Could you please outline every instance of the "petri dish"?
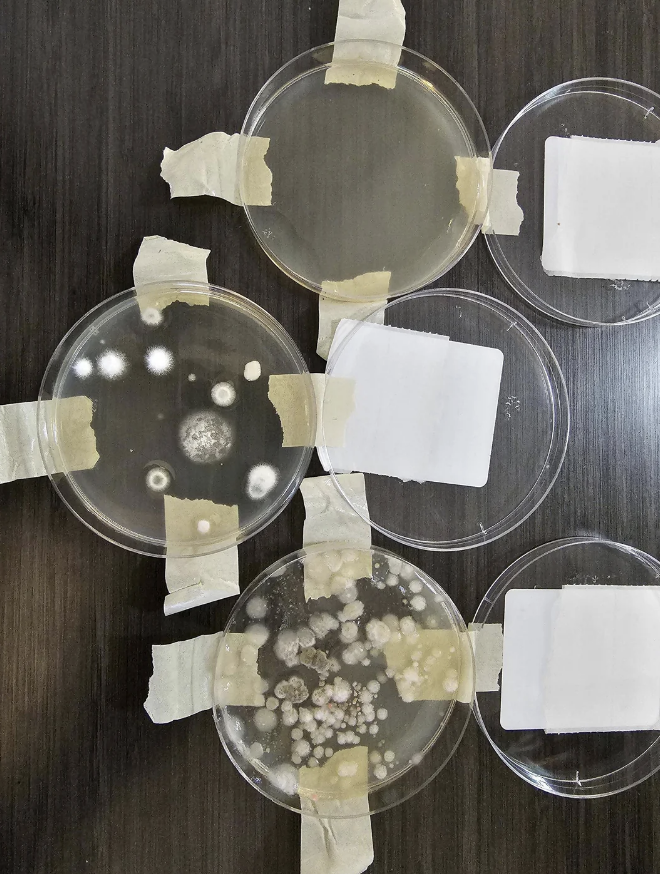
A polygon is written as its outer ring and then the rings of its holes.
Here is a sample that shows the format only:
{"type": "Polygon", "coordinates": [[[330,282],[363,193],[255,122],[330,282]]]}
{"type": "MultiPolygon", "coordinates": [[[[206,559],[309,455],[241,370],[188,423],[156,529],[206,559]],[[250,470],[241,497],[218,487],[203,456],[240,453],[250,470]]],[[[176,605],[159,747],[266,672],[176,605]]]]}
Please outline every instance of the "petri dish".
{"type": "Polygon", "coordinates": [[[592,326],[621,324],[647,319],[657,314],[660,306],[660,285],[656,282],[624,280],[572,278],[547,275],[542,266],[544,199],[544,152],[546,138],[576,136],[654,142],[660,140],[660,96],[637,84],[610,78],[586,78],[557,85],[534,99],[511,121],[493,149],[493,168],[519,171],[518,201],[525,215],[518,236],[485,234],[486,243],[501,274],[517,293],[531,305],[550,317],[572,324],[592,326]]]}
{"type": "Polygon", "coordinates": [[[473,657],[463,620],[447,594],[424,572],[383,549],[360,550],[340,544],[323,544],[292,553],[265,570],[242,594],[229,617],[219,651],[214,684],[214,718],[224,748],[241,775],[266,797],[293,811],[318,816],[344,818],[378,812],[406,800],[432,780],[455,752],[470,718],[473,695],[473,657]]]}
{"type": "Polygon", "coordinates": [[[242,541],[261,530],[281,512],[295,493],[309,463],[315,425],[315,404],[311,380],[299,350],[281,325],[263,309],[232,291],[197,282],[169,282],[127,290],[104,301],[82,318],[60,342],[46,370],[39,395],[38,418],[40,448],[54,488],[71,511],[92,530],[113,543],[148,556],[208,555],[242,541]],[[269,398],[269,377],[275,374],[296,374],[303,447],[284,447],[280,418],[269,398]],[[80,471],[77,442],[70,437],[71,398],[87,399],[98,460],[80,471]]]}
{"type": "Polygon", "coordinates": [[[461,289],[430,289],[391,302],[334,343],[326,371],[329,376],[352,380],[356,388],[341,447],[327,445],[336,413],[331,392],[327,392],[322,409],[323,444],[319,452],[322,463],[349,504],[351,495],[343,493],[339,474],[349,469],[364,472],[371,526],[397,541],[427,550],[458,550],[480,546],[510,532],[539,506],[554,483],[563,462],[569,434],[569,412],[565,381],[552,351],[537,330],[514,309],[486,295],[461,289]],[[409,360],[396,363],[407,368],[404,383],[392,369],[390,352],[362,354],[371,330],[380,318],[386,326],[417,332],[409,360]],[[415,348],[434,339],[453,342],[452,366],[419,358],[415,348]],[[470,467],[476,434],[486,479],[474,486],[455,476],[461,465],[470,467]],[[381,440],[396,454],[397,467],[374,467],[371,462],[381,440]],[[424,451],[434,465],[406,473],[398,463],[416,459],[424,451]],[[492,386],[481,362],[494,358],[501,369],[501,382],[492,386]],[[465,352],[488,356],[462,364],[455,354],[465,352]],[[491,421],[482,420],[480,410],[488,404],[491,421]],[[480,440],[490,427],[492,445],[480,440]],[[481,384],[489,384],[490,394],[484,399],[481,384]],[[366,370],[377,375],[368,382],[363,379],[366,370]]]}
{"type": "MultiPolygon", "coordinates": [[[[504,730],[500,721],[501,692],[477,692],[474,709],[478,723],[500,758],[518,776],[537,788],[555,795],[579,798],[592,798],[615,794],[642,782],[660,768],[660,732],[656,730],[593,732],[546,734],[544,730],[504,730]]],[[[558,590],[567,585],[657,586],[660,578],[660,563],[654,558],[632,547],[597,538],[575,537],[557,541],[538,547],[520,558],[502,573],[485,595],[475,615],[475,625],[504,622],[505,596],[513,589],[558,590]]]]}
{"type": "MultiPolygon", "coordinates": [[[[364,60],[359,62],[358,71],[368,78],[390,77],[395,70],[394,87],[326,82],[327,73],[342,75],[342,62],[333,59],[336,48],[344,57],[400,53],[397,47],[366,41],[348,41],[314,48],[284,65],[262,88],[249,109],[242,131],[243,135],[270,138],[266,161],[273,174],[271,206],[244,206],[252,231],[264,251],[288,276],[305,287],[329,297],[375,299],[400,295],[428,284],[451,268],[466,252],[479,231],[489,174],[474,180],[474,186],[458,199],[456,157],[482,159],[490,169],[490,145],[479,115],[461,86],[431,60],[403,48],[396,68],[364,60]],[[360,277],[369,279],[351,286],[339,285],[360,277]]],[[[240,178],[244,193],[247,161],[242,160],[240,178]]],[[[344,62],[354,74],[356,63],[344,62]]]]}

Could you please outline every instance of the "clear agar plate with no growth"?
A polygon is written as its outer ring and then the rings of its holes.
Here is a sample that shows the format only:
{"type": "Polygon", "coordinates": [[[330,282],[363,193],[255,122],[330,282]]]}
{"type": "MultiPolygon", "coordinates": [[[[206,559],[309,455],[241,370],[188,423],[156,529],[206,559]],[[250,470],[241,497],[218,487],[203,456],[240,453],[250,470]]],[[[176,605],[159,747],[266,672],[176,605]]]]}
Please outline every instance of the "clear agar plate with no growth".
{"type": "MultiPolygon", "coordinates": [[[[480,176],[459,195],[456,158],[483,159],[490,168],[490,147],[481,119],[464,90],[442,68],[415,52],[403,48],[396,68],[368,60],[338,62],[334,51],[350,57],[378,56],[398,49],[383,43],[347,42],[314,48],[285,65],[265,84],[253,102],[243,126],[243,135],[269,138],[266,161],[272,173],[272,205],[245,207],[252,230],[266,253],[290,277],[313,291],[340,298],[380,299],[400,295],[428,284],[451,268],[469,248],[480,228],[479,211],[487,196],[480,176]],[[356,71],[364,81],[378,80],[387,84],[354,84],[356,71]],[[352,286],[338,284],[362,277],[352,286]]],[[[241,177],[243,187],[249,162],[243,161],[241,177]]]]}
{"type": "Polygon", "coordinates": [[[308,466],[315,425],[315,402],[305,363],[289,335],[267,312],[236,293],[201,283],[168,282],[142,288],[138,296],[133,288],[108,299],[87,314],[65,336],[50,361],[39,393],[39,441],[54,487],[74,514],[102,537],[134,551],[156,556],[209,554],[246,539],[266,526],[288,504],[308,466]],[[269,399],[269,377],[276,374],[298,374],[300,424],[308,431],[301,441],[311,446],[283,447],[283,433],[277,411],[269,399]],[[73,397],[88,405],[97,456],[83,469],[79,469],[80,448],[71,419],[73,397]]]}
{"type": "Polygon", "coordinates": [[[541,264],[544,230],[544,200],[545,144],[549,137],[579,137],[654,142],[660,140],[660,96],[644,87],[620,80],[604,78],[590,78],[565,83],[552,88],[531,101],[511,122],[493,149],[493,168],[519,171],[518,201],[525,215],[518,236],[485,234],[487,244],[499,270],[512,287],[530,304],[542,312],[561,321],[583,325],[619,324],[645,319],[655,315],[660,308],[660,283],[629,280],[573,278],[546,274],[541,264]]]}
{"type": "Polygon", "coordinates": [[[404,801],[427,784],[453,755],[469,720],[473,695],[473,658],[463,620],[446,593],[424,572],[382,549],[358,550],[338,544],[313,547],[289,555],[268,568],[243,593],[232,611],[220,646],[215,679],[214,718],[225,749],[240,773],[266,797],[296,812],[339,818],[374,813],[404,801]]]}
{"type": "MultiPolygon", "coordinates": [[[[660,733],[657,729],[634,731],[584,731],[568,733],[546,733],[544,729],[506,730],[501,725],[502,693],[498,692],[477,692],[474,710],[480,726],[500,758],[519,776],[535,787],[556,795],[581,798],[611,795],[634,786],[660,769],[660,733]]],[[[474,621],[476,625],[505,622],[505,598],[512,590],[558,590],[568,586],[657,587],[660,576],[660,562],[633,547],[594,538],[569,538],[536,548],[513,563],[492,585],[478,608],[474,621]]],[[[527,701],[540,697],[540,689],[534,686],[524,694],[527,701]]],[[[537,624],[535,640],[542,634],[537,624]]],[[[505,627],[505,656],[506,660],[507,635],[505,627]]]]}
{"type": "Polygon", "coordinates": [[[323,441],[320,458],[343,494],[340,474],[349,470],[364,473],[371,526],[398,541],[423,549],[452,550],[476,547],[508,533],[530,515],[544,499],[559,473],[566,450],[569,428],[568,401],[563,377],[552,351],[537,330],[513,309],[490,297],[472,291],[445,289],[422,291],[392,302],[368,320],[340,328],[328,362],[329,387],[334,376],[349,379],[355,391],[340,446],[336,434],[329,446],[336,413],[333,393],[327,390],[322,411],[323,441]],[[374,322],[384,317],[385,328],[374,322]]]}

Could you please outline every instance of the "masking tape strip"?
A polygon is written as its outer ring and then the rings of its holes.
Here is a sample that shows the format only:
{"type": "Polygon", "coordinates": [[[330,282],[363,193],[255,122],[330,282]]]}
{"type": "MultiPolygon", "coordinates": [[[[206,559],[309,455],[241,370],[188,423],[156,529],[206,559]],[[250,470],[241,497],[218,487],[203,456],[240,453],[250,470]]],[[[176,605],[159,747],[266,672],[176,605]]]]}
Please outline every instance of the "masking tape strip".
{"type": "Polygon", "coordinates": [[[467,704],[472,704],[473,692],[498,691],[503,658],[503,635],[501,623],[480,626],[469,625],[467,633],[459,633],[460,653],[455,649],[456,633],[449,629],[422,629],[411,635],[400,634],[400,639],[387,641],[383,649],[389,668],[395,671],[395,683],[403,701],[436,700],[455,700],[467,704]],[[407,669],[413,668],[413,651],[420,666],[416,668],[414,674],[407,669]],[[476,682],[473,678],[472,667],[473,652],[476,669],[476,682]]]}
{"type": "MultiPolygon", "coordinates": [[[[315,769],[300,768],[299,791],[302,812],[315,815],[303,816],[301,824],[301,874],[360,874],[373,862],[374,854],[367,788],[368,764],[366,746],[336,752],[325,765],[315,769]],[[343,798],[324,799],[318,796],[325,780],[331,781],[342,780],[343,798]],[[338,777],[337,769],[341,763],[357,765],[353,776],[338,777]],[[339,819],[326,817],[336,817],[341,813],[344,818],[339,819]]],[[[368,565],[356,569],[355,579],[372,574],[371,539],[370,525],[353,510],[339,492],[329,476],[307,478],[300,484],[306,512],[303,530],[303,546],[326,542],[341,541],[356,545],[355,556],[341,556],[355,559],[358,564],[367,556],[368,565]]],[[[363,474],[344,474],[337,477],[342,488],[369,518],[363,474]]],[[[322,596],[309,577],[307,562],[304,571],[304,590],[306,600],[322,596]]],[[[340,782],[331,782],[333,796],[340,782]]],[[[345,561],[340,569],[343,573],[347,566],[345,561]]]]}
{"type": "Polygon", "coordinates": [[[368,768],[368,749],[364,745],[350,749],[337,751],[328,762],[317,768],[302,767],[299,771],[299,791],[302,812],[313,816],[304,816],[301,825],[301,874],[360,874],[374,861],[374,853],[367,790],[368,768]],[[332,800],[322,797],[327,789],[335,796],[332,800]],[[332,819],[325,818],[339,815],[348,818],[332,819]]]}
{"type": "Polygon", "coordinates": [[[318,446],[327,445],[331,447],[343,446],[346,422],[354,409],[354,383],[353,379],[328,377],[324,374],[278,374],[269,376],[268,396],[280,419],[283,433],[283,447],[293,447],[314,445],[318,446]],[[312,441],[308,400],[308,391],[310,378],[314,394],[317,428],[312,441]]]}
{"type": "MultiPolygon", "coordinates": [[[[307,557],[304,568],[304,592],[306,600],[329,597],[358,580],[372,574],[371,531],[370,524],[358,514],[340,493],[330,476],[308,477],[301,484],[301,493],[305,504],[306,516],[303,528],[303,546],[334,542],[352,545],[355,549],[344,549],[332,555],[332,568],[326,560],[326,556],[311,554],[307,557]]],[[[359,507],[365,518],[369,518],[363,473],[338,475],[338,482],[343,491],[350,496],[351,502],[359,507]]]]}
{"type": "Polygon", "coordinates": [[[170,287],[158,288],[155,283],[173,281],[190,281],[208,283],[208,277],[206,263],[210,250],[199,248],[165,238],[157,235],[144,237],[133,266],[133,275],[137,302],[143,317],[146,310],[153,309],[159,312],[173,302],[178,301],[191,305],[210,305],[208,296],[201,294],[187,293],[183,291],[173,292],[170,287]]]}
{"type": "Polygon", "coordinates": [[[367,319],[381,325],[384,323],[384,312],[383,308],[387,302],[386,297],[366,303],[362,301],[352,300],[335,300],[331,298],[319,296],[319,325],[317,347],[317,354],[327,361],[337,326],[342,319],[363,320],[367,319]]]}
{"type": "Polygon", "coordinates": [[[41,417],[49,436],[57,423],[57,448],[45,465],[41,455],[38,438],[38,402],[34,401],[0,406],[0,483],[64,472],[90,469],[94,467],[99,458],[94,430],[91,425],[93,414],[92,400],[81,395],[55,400],[42,401],[41,417]]]}
{"type": "Polygon", "coordinates": [[[360,301],[364,304],[388,298],[391,278],[391,271],[378,271],[358,275],[352,279],[334,281],[325,279],[321,284],[321,298],[334,298],[343,301],[360,301]]]}
{"type": "Polygon", "coordinates": [[[213,132],[174,150],[165,147],[161,164],[161,176],[169,184],[171,198],[207,195],[224,199],[236,205],[269,206],[272,202],[272,173],[266,164],[265,157],[270,144],[270,138],[213,132]],[[241,198],[239,166],[243,160],[243,187],[245,199],[241,198]]]}
{"type": "Polygon", "coordinates": [[[201,636],[167,645],[156,645],[152,647],[153,673],[150,679],[148,696],[144,704],[145,709],[154,723],[164,723],[183,718],[211,708],[213,704],[212,689],[218,646],[223,636],[223,631],[215,634],[201,636]]]}
{"type": "Polygon", "coordinates": [[[397,70],[406,29],[405,10],[400,0],[340,0],[339,4],[332,63],[326,71],[325,84],[339,83],[359,86],[375,84],[388,89],[395,88],[397,70]],[[362,44],[355,42],[341,45],[346,40],[375,40],[388,45],[366,42],[362,44]]]}
{"type": "MultiPolygon", "coordinates": [[[[305,506],[306,516],[303,528],[303,547],[326,542],[349,543],[358,549],[371,550],[371,529],[369,523],[354,510],[338,490],[330,475],[304,478],[300,487],[305,506]]],[[[364,475],[359,473],[337,475],[337,480],[341,488],[360,509],[361,514],[369,518],[366,496],[364,475]]]]}
{"type": "Polygon", "coordinates": [[[264,707],[263,681],[257,670],[258,647],[249,633],[229,633],[219,632],[165,645],[152,646],[153,672],[149,682],[149,693],[143,706],[154,723],[164,723],[183,718],[213,707],[214,694],[219,702],[234,706],[264,707]],[[215,667],[221,655],[223,671],[219,677],[215,667]]]}
{"type": "MultiPolygon", "coordinates": [[[[165,577],[169,593],[164,600],[164,611],[167,615],[239,594],[238,546],[230,546],[223,550],[207,555],[195,555],[195,546],[190,546],[190,555],[166,557],[165,577]]],[[[238,529],[239,522],[238,507],[216,504],[208,500],[187,500],[164,495],[164,507],[166,538],[168,542],[196,543],[200,541],[199,523],[208,523],[208,538],[219,538],[224,534],[238,529]]]]}
{"type": "Polygon", "coordinates": [[[519,235],[524,214],[517,201],[519,172],[501,169],[492,169],[491,161],[487,158],[456,157],[457,187],[461,204],[470,215],[476,199],[477,205],[474,217],[474,224],[482,224],[483,233],[515,236],[519,235]],[[489,174],[491,183],[490,202],[488,198],[489,174]]]}

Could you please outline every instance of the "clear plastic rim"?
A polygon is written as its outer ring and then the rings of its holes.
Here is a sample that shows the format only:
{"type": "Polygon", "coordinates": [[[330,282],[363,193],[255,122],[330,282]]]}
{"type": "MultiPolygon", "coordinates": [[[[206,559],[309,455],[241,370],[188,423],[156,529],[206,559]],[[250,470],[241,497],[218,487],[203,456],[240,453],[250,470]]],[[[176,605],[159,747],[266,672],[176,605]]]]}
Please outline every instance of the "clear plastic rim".
{"type": "MultiPolygon", "coordinates": [[[[61,384],[62,363],[71,358],[84,342],[103,311],[108,308],[108,317],[116,313],[115,306],[121,304],[123,309],[127,308],[135,301],[136,291],[134,286],[102,301],[80,318],[67,332],[57,346],[46,368],[39,391],[37,409],[37,430],[40,455],[48,472],[50,465],[48,424],[44,414],[43,401],[57,397],[57,390],[61,384]],[[69,349],[70,341],[79,334],[79,341],[69,349]],[[49,383],[55,391],[50,392],[49,383]]],[[[90,504],[67,472],[60,474],[47,472],[53,488],[69,511],[84,525],[110,543],[141,555],[165,558],[166,541],[138,535],[118,524],[90,504]],[[85,518],[60,487],[61,482],[66,483],[83,507],[90,510],[91,518],[85,518]]],[[[177,291],[223,300],[248,311],[255,320],[284,346],[301,374],[309,373],[302,355],[291,337],[272,315],[252,301],[233,291],[207,283],[188,281],[166,281],[143,284],[141,290],[170,288],[177,291]]],[[[204,552],[195,548],[195,555],[209,555],[245,541],[263,530],[287,507],[297,490],[311,459],[313,446],[301,447],[301,456],[293,477],[280,497],[259,517],[250,525],[240,528],[236,535],[214,543],[204,552]]],[[[309,410],[312,416],[312,433],[314,433],[316,410],[315,400],[310,396],[309,410]]],[[[179,552],[168,551],[170,556],[178,556],[179,552]]]]}
{"type": "MultiPolygon", "coordinates": [[[[660,770],[660,737],[635,759],[624,766],[606,775],[581,780],[579,785],[572,781],[551,777],[531,774],[500,749],[489,734],[480,712],[477,694],[473,702],[473,711],[479,727],[499,757],[515,774],[534,787],[555,795],[573,799],[600,798],[614,795],[638,785],[660,770]]],[[[647,566],[660,580],[660,562],[653,557],[633,547],[596,536],[563,538],[537,547],[520,557],[501,573],[485,594],[475,614],[474,625],[479,626],[487,623],[492,606],[518,575],[522,571],[538,560],[556,551],[574,546],[599,544],[627,554],[647,566]]]]}
{"type": "MultiPolygon", "coordinates": [[[[297,562],[303,556],[326,551],[330,549],[355,548],[352,544],[327,542],[307,547],[290,554],[276,561],[258,575],[241,594],[235,603],[225,625],[225,630],[229,629],[233,618],[238,614],[260,584],[276,572],[280,573],[288,566],[297,562]]],[[[464,718],[442,760],[429,776],[400,797],[371,811],[371,816],[397,806],[415,796],[429,785],[438,775],[452,758],[461,742],[470,721],[471,707],[466,705],[464,718]]],[[[212,709],[213,719],[224,750],[233,765],[246,782],[268,800],[302,816],[343,820],[359,818],[360,814],[345,816],[329,816],[319,817],[315,814],[287,804],[270,796],[262,787],[254,783],[244,771],[239,761],[228,744],[220,727],[215,702],[212,709]]],[[[464,620],[453,601],[443,588],[431,577],[415,565],[415,571],[434,586],[444,598],[444,605],[457,633],[468,633],[464,620]]],[[[439,738],[444,736],[444,728],[449,724],[452,714],[457,713],[457,709],[454,705],[449,712],[431,747],[435,746],[439,738]]],[[[385,557],[400,558],[396,554],[384,548],[371,546],[372,550],[385,557]]],[[[474,656],[470,647],[472,676],[476,676],[474,669],[474,656]]],[[[474,690],[473,688],[472,707],[474,704],[474,690]]]]}
{"type": "MultiPolygon", "coordinates": [[[[536,328],[517,311],[508,305],[482,293],[461,289],[429,289],[416,292],[403,299],[398,298],[390,302],[363,321],[374,321],[377,314],[383,312],[400,302],[428,296],[458,297],[476,302],[512,320],[512,326],[520,330],[540,362],[546,378],[548,391],[553,399],[552,412],[553,422],[551,439],[545,462],[536,481],[521,502],[505,517],[485,531],[450,541],[431,541],[405,537],[389,530],[363,515],[358,507],[353,507],[354,511],[374,528],[389,538],[406,545],[430,551],[458,551],[479,547],[504,536],[524,522],[542,503],[554,484],[563,464],[567,449],[570,429],[570,415],[567,390],[563,374],[556,358],[547,342],[536,328]]],[[[351,503],[332,466],[324,441],[318,450],[324,466],[328,468],[335,486],[347,502],[351,503]]],[[[346,337],[329,361],[326,370],[327,375],[331,375],[334,363],[359,328],[359,323],[346,337]]]]}
{"type": "MultiPolygon", "coordinates": [[[[301,53],[283,65],[266,81],[253,100],[246,115],[241,132],[241,137],[250,137],[259,121],[282,89],[299,77],[288,78],[275,94],[264,102],[264,96],[279,78],[284,79],[286,73],[306,58],[312,58],[319,53],[333,48],[336,42],[330,42],[301,53]]],[[[473,102],[461,85],[446,71],[432,60],[409,48],[396,46],[401,52],[400,64],[408,56],[415,59],[441,76],[457,90],[473,115],[472,121],[476,123],[485,150],[480,151],[467,131],[461,117],[456,114],[456,118],[464,130],[467,140],[475,151],[475,157],[485,151],[492,167],[490,143],[484,124],[473,102]]],[[[320,295],[322,291],[320,285],[309,280],[283,263],[275,252],[271,250],[258,232],[249,207],[246,203],[242,169],[244,165],[245,149],[243,144],[239,157],[240,168],[239,183],[244,209],[252,234],[264,252],[283,273],[300,285],[320,295]]],[[[429,274],[424,280],[398,292],[394,296],[399,297],[437,280],[451,269],[463,258],[478,236],[482,223],[473,220],[477,210],[476,206],[461,241],[461,246],[450,260],[443,265],[440,271],[429,274]]],[[[373,44],[387,46],[392,44],[378,40],[345,40],[343,44],[373,44]]],[[[488,173],[488,187],[486,204],[489,200],[492,173],[488,173]]],[[[364,302],[368,303],[370,298],[364,297],[364,302]]],[[[366,65],[370,62],[360,61],[366,65]]]]}
{"type": "MultiPolygon", "coordinates": [[[[627,80],[608,77],[590,77],[568,81],[552,87],[536,97],[520,110],[507,126],[494,145],[492,155],[493,168],[498,170],[496,163],[499,150],[508,133],[528,112],[563,95],[575,93],[593,93],[608,94],[625,99],[650,112],[660,109],[660,95],[649,89],[627,80]]],[[[495,234],[484,234],[487,247],[498,269],[503,277],[516,293],[537,310],[559,322],[586,327],[611,327],[637,323],[655,317],[660,311],[660,302],[646,311],[632,318],[604,322],[580,318],[564,312],[553,307],[535,293],[518,275],[511,267],[499,244],[499,237],[495,234]]]]}

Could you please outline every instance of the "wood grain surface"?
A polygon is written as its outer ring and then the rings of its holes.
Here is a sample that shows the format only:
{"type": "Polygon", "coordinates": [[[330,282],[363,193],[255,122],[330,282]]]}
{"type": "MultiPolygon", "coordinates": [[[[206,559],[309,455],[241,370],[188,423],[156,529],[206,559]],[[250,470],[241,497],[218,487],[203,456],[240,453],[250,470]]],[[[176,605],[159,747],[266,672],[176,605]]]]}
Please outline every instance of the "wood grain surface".
{"type": "MultiPolygon", "coordinates": [[[[209,277],[263,305],[287,328],[316,370],[317,299],[284,278],[255,247],[240,209],[207,198],[171,202],[158,170],[162,148],[178,146],[211,130],[237,131],[252,98],[265,79],[290,57],[333,38],[337,0],[140,0],[5,0],[0,10],[0,303],[0,404],[35,399],[50,354],[67,329],[89,308],[132,283],[131,267],[142,236],[156,233],[210,249],[209,277]]],[[[299,820],[255,793],[224,756],[208,712],[168,726],[153,726],[142,708],[151,667],[150,646],[221,629],[232,604],[217,604],[169,618],[162,616],[163,564],[111,546],[79,524],[59,501],[46,480],[3,485],[0,498],[0,870],[17,874],[247,874],[296,872],[299,862],[299,820]]],[[[577,533],[599,533],[660,555],[660,321],[607,330],[571,328],[542,318],[523,304],[500,278],[481,239],[441,284],[484,291],[520,309],[547,337],[566,375],[573,423],[569,452],[557,483],[542,507],[515,532],[484,548],[452,555],[399,550],[439,580],[468,619],[491,582],[511,561],[539,543],[577,533]]],[[[430,786],[411,801],[372,820],[377,858],[371,871],[400,874],[649,874],[660,870],[660,776],[614,798],[587,802],[564,801],[534,790],[503,766],[473,722],[454,760],[430,786]]],[[[475,101],[493,141],[524,103],[554,84],[590,74],[622,77],[660,91],[660,5],[654,0],[418,0],[409,3],[406,45],[435,59],[460,81],[475,101]]],[[[284,514],[240,550],[243,582],[301,543],[303,504],[298,495],[284,514]]]]}

